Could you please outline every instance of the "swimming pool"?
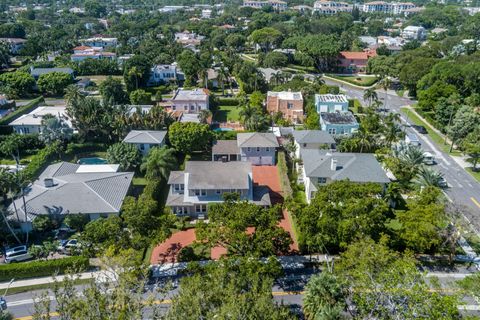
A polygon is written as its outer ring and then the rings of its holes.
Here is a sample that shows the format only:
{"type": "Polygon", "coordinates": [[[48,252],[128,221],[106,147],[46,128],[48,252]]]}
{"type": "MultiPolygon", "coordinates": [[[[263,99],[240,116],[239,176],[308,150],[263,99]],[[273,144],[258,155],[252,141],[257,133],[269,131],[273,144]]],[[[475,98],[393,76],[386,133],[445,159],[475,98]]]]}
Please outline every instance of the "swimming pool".
{"type": "Polygon", "coordinates": [[[212,131],[219,132],[223,132],[234,131],[234,129],[230,128],[217,128],[212,131]]]}
{"type": "Polygon", "coordinates": [[[107,164],[108,162],[107,160],[99,157],[93,157],[89,158],[81,158],[78,160],[78,164],[94,165],[95,164],[107,164]]]}

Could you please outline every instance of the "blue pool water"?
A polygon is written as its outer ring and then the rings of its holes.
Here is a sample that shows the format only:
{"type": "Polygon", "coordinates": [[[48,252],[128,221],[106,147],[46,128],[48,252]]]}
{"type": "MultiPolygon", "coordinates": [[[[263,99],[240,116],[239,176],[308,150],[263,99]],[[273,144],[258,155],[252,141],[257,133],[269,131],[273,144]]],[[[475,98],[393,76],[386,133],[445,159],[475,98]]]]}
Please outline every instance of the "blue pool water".
{"type": "Polygon", "coordinates": [[[230,128],[217,128],[213,130],[216,132],[221,132],[230,131],[234,131],[234,129],[230,128]]]}
{"type": "Polygon", "coordinates": [[[80,158],[78,161],[79,164],[93,165],[96,164],[107,164],[108,162],[107,160],[102,158],[96,157],[92,157],[90,158],[80,158]]]}

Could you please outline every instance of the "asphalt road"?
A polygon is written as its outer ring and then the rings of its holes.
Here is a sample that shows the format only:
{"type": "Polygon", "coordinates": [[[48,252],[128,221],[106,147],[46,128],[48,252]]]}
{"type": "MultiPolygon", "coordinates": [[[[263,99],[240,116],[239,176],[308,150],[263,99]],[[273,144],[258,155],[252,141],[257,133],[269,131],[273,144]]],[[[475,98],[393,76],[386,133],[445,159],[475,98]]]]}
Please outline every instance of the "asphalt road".
{"type": "MultiPolygon", "coordinates": [[[[437,162],[433,167],[443,174],[449,186],[445,192],[450,201],[460,208],[470,223],[480,232],[480,184],[467,172],[458,164],[453,160],[451,156],[438,148],[428,135],[424,135],[414,131],[412,128],[406,128],[418,136],[421,141],[422,148],[435,156],[437,162]]],[[[380,99],[387,102],[386,108],[392,112],[400,113],[402,117],[402,123],[410,125],[412,124],[405,113],[401,112],[399,108],[414,104],[414,101],[404,97],[399,97],[396,93],[392,92],[385,94],[385,90],[377,90],[377,94],[380,99]]],[[[363,99],[363,89],[358,88],[345,84],[341,84],[341,89],[348,96],[359,100],[364,105],[368,104],[363,99]]],[[[327,85],[339,85],[338,82],[328,79],[324,79],[327,85]]]]}

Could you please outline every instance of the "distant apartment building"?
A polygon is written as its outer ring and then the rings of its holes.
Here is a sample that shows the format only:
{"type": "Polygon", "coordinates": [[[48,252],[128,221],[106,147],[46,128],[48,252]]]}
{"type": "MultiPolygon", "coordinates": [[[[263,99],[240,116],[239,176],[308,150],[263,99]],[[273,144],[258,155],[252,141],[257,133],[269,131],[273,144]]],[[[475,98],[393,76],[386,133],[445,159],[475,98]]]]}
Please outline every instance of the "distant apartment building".
{"type": "Polygon", "coordinates": [[[353,6],[349,4],[344,2],[340,2],[324,0],[319,0],[321,1],[316,1],[314,4],[313,11],[319,13],[327,15],[331,15],[336,14],[340,12],[350,12],[353,10],[353,6]]]}
{"type": "Polygon", "coordinates": [[[279,11],[283,11],[287,10],[287,3],[283,1],[277,0],[258,1],[254,0],[244,0],[243,5],[245,7],[250,7],[258,9],[260,9],[267,6],[271,6],[274,10],[279,11]]]}
{"type": "Polygon", "coordinates": [[[368,49],[363,51],[359,52],[344,51],[340,52],[338,59],[338,71],[342,73],[365,73],[367,68],[368,61],[371,57],[375,57],[377,55],[375,50],[368,49]]]}
{"type": "Polygon", "coordinates": [[[269,91],[267,94],[267,101],[266,106],[267,112],[271,114],[281,112],[284,118],[294,123],[298,123],[302,122],[303,118],[303,98],[301,92],[295,92],[287,91],[277,92],[269,91]]]}
{"type": "Polygon", "coordinates": [[[98,35],[93,37],[81,40],[80,41],[83,46],[96,47],[100,47],[103,49],[110,48],[114,48],[118,46],[118,39],[113,37],[109,37],[101,35],[98,35]]]}
{"type": "Polygon", "coordinates": [[[404,29],[401,34],[402,38],[409,40],[423,40],[426,38],[427,34],[425,28],[424,28],[420,26],[409,26],[405,28],[404,29]]]}
{"type": "Polygon", "coordinates": [[[8,47],[10,51],[10,53],[14,54],[18,54],[22,48],[23,48],[25,43],[27,40],[26,39],[18,38],[0,38],[0,43],[5,43],[8,47]]]}
{"type": "Polygon", "coordinates": [[[404,14],[408,10],[416,8],[416,5],[410,2],[393,3],[382,1],[374,1],[372,2],[365,3],[359,7],[363,12],[372,13],[378,12],[382,13],[391,14],[397,14],[395,15],[404,14]]]}
{"type": "Polygon", "coordinates": [[[83,61],[87,59],[92,59],[99,60],[103,59],[114,60],[116,59],[116,54],[112,52],[105,52],[102,47],[77,46],[79,47],[72,48],[74,52],[71,56],[71,61],[75,62],[79,62],[83,61]]]}

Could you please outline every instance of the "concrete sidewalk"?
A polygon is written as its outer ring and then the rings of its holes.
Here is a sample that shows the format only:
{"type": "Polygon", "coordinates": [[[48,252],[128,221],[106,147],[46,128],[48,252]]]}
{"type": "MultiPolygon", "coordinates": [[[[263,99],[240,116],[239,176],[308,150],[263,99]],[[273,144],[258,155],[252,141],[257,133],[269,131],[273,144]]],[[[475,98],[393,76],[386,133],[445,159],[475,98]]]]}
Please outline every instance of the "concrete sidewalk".
{"type": "MultiPolygon", "coordinates": [[[[47,284],[51,284],[55,282],[55,280],[58,282],[63,281],[67,275],[61,275],[54,277],[47,277],[27,279],[15,281],[10,285],[10,288],[18,288],[30,286],[40,285],[47,284]]],[[[83,280],[86,279],[91,279],[98,275],[100,271],[96,271],[90,272],[81,273],[75,276],[75,279],[83,280]]],[[[5,290],[8,286],[10,282],[0,283],[0,291],[5,290]]]]}

